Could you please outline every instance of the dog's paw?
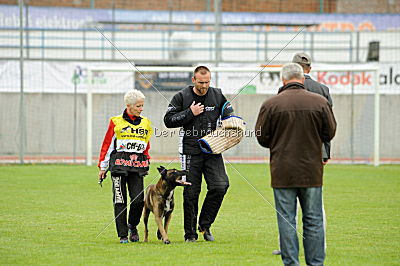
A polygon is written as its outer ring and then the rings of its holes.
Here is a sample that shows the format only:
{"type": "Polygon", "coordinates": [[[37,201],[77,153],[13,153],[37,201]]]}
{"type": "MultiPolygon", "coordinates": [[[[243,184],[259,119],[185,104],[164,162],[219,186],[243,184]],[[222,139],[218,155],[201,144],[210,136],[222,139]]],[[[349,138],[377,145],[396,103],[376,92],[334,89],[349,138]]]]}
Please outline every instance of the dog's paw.
{"type": "Polygon", "coordinates": [[[148,242],[148,239],[144,239],[143,242],[148,242]]]}
{"type": "Polygon", "coordinates": [[[163,241],[165,245],[166,244],[170,244],[171,243],[170,240],[167,239],[163,241]]]}
{"type": "Polygon", "coordinates": [[[159,230],[157,230],[157,237],[160,241],[162,238],[162,236],[159,230]]]}

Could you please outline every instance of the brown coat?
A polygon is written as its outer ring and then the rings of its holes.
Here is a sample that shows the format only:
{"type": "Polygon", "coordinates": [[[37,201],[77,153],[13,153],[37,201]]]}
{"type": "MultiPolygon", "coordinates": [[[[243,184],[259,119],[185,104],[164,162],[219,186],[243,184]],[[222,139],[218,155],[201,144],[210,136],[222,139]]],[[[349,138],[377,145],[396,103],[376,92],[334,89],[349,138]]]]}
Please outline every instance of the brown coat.
{"type": "Polygon", "coordinates": [[[265,101],[261,107],[256,124],[256,130],[262,134],[257,134],[257,139],[260,145],[270,149],[270,157],[271,187],[276,188],[311,187],[317,187],[322,186],[323,165],[322,162],[322,142],[330,141],[334,137],[336,129],[336,122],[331,108],[327,100],[323,97],[317,94],[306,91],[302,83],[288,83],[283,89],[281,93],[265,101]]]}

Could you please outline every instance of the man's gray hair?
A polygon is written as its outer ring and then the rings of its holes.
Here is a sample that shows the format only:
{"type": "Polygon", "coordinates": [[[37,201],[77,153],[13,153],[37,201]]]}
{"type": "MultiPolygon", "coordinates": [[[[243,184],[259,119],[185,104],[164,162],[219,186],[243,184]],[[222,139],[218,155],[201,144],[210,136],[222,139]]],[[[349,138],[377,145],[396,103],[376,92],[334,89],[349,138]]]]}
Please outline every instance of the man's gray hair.
{"type": "Polygon", "coordinates": [[[295,63],[288,63],[284,65],[283,66],[280,75],[281,79],[286,81],[294,79],[300,80],[303,79],[304,76],[303,69],[299,64],[295,63]]]}
{"type": "Polygon", "coordinates": [[[127,92],[124,97],[124,101],[126,105],[133,105],[139,100],[144,100],[145,98],[144,94],[140,91],[135,89],[132,90],[127,92]]]}

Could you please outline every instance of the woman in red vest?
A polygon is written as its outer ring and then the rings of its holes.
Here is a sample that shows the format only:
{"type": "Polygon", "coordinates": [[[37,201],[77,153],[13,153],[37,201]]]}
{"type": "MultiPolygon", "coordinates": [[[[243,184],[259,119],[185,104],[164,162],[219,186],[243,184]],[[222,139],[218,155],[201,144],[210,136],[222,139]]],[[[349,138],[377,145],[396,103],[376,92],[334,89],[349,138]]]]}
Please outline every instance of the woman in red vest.
{"type": "Polygon", "coordinates": [[[128,243],[128,232],[130,242],[135,242],[139,241],[139,236],[136,227],[139,223],[141,216],[144,203],[143,184],[143,177],[148,173],[150,156],[148,152],[150,148],[150,138],[152,134],[151,123],[149,119],[140,115],[143,110],[145,97],[141,91],[133,90],[126,93],[124,97],[126,108],[122,114],[117,116],[111,117],[107,131],[101,148],[100,157],[98,165],[100,169],[99,174],[100,180],[106,179],[106,172],[110,170],[113,184],[113,196],[114,210],[117,232],[120,239],[120,243],[128,243]],[[127,218],[127,203],[129,203],[129,214],[127,218]],[[127,200],[127,189],[129,193],[130,201],[127,200]]]}

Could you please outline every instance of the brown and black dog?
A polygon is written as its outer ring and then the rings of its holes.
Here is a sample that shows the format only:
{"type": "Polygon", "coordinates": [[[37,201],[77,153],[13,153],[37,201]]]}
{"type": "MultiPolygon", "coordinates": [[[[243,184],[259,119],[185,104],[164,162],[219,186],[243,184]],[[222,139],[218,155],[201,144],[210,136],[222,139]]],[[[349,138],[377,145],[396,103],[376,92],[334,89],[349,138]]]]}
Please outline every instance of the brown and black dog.
{"type": "Polygon", "coordinates": [[[162,239],[165,244],[170,244],[167,233],[169,224],[171,219],[171,215],[174,208],[174,199],[173,197],[175,186],[187,186],[192,184],[182,180],[182,176],[188,175],[188,171],[184,170],[180,171],[176,169],[167,169],[162,166],[157,168],[161,176],[157,184],[150,185],[146,191],[143,213],[143,218],[145,229],[144,242],[148,242],[148,219],[150,212],[153,212],[158,228],[157,235],[158,239],[162,239]],[[162,220],[164,218],[164,225],[163,227],[162,220]]]}

